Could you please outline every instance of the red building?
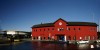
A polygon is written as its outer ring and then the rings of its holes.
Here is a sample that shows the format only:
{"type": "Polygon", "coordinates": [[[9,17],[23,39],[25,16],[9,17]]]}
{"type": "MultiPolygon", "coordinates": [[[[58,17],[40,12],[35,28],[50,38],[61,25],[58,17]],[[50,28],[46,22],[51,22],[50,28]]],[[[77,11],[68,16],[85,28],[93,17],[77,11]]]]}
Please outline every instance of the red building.
{"type": "Polygon", "coordinates": [[[44,24],[40,23],[42,24],[33,25],[32,28],[32,39],[35,40],[62,40],[60,41],[64,40],[62,41],[71,40],[96,40],[97,38],[97,24],[96,23],[88,22],[68,22],[60,18],[59,19],[52,23],[42,23],[44,24]]]}

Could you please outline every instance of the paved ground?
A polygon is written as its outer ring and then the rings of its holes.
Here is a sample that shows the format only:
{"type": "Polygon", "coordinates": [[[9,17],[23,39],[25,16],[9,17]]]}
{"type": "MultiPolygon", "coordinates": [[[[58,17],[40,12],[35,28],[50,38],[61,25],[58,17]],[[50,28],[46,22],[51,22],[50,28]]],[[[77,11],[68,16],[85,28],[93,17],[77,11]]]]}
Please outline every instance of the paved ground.
{"type": "Polygon", "coordinates": [[[69,44],[63,43],[59,42],[61,43],[57,42],[59,43],[55,43],[43,42],[33,42],[33,48],[35,48],[37,50],[100,50],[100,45],[99,44],[69,44]],[[94,48],[91,48],[91,45],[93,45],[94,48]]]}
{"type": "Polygon", "coordinates": [[[68,44],[60,42],[40,42],[34,41],[36,42],[32,41],[25,41],[27,42],[23,42],[15,44],[13,43],[9,45],[6,45],[0,46],[0,50],[100,50],[100,44],[98,43],[99,44],[68,44]],[[93,45],[94,48],[91,48],[91,45],[93,45]]]}

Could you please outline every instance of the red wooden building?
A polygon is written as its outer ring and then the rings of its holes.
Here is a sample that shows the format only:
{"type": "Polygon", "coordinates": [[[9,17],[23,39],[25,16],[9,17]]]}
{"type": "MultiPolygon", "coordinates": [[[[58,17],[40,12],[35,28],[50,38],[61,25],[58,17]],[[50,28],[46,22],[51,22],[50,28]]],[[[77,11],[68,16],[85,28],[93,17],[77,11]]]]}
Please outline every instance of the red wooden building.
{"type": "Polygon", "coordinates": [[[52,23],[42,23],[44,24],[40,23],[42,24],[33,25],[32,28],[32,39],[35,40],[59,40],[63,41],[70,40],[96,40],[97,38],[97,24],[96,23],[88,22],[68,22],[60,18],[59,19],[52,23]]]}

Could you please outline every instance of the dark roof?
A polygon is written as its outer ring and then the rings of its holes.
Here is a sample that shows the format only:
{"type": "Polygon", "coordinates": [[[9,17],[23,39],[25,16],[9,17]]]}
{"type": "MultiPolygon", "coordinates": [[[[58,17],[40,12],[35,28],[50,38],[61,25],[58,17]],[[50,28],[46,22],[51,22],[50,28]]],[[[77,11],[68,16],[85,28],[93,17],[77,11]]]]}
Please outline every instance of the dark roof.
{"type": "Polygon", "coordinates": [[[97,26],[97,24],[92,22],[67,22],[69,26],[97,26]]]}
{"type": "MultiPolygon", "coordinates": [[[[88,22],[67,22],[67,25],[70,26],[97,26],[97,24],[96,23],[88,22]]],[[[39,24],[31,26],[35,28],[42,27],[53,27],[54,25],[54,23],[45,23],[43,24],[39,24]]]]}
{"type": "Polygon", "coordinates": [[[31,27],[33,28],[46,27],[53,27],[55,22],[57,22],[58,20],[62,20],[67,23],[68,26],[99,26],[95,23],[91,22],[67,22],[64,20],[60,18],[61,19],[56,20],[56,21],[52,23],[47,23],[34,25],[31,27]]]}
{"type": "Polygon", "coordinates": [[[45,23],[43,24],[39,24],[31,26],[35,28],[42,27],[51,27],[55,25],[52,23],[45,23]]]}

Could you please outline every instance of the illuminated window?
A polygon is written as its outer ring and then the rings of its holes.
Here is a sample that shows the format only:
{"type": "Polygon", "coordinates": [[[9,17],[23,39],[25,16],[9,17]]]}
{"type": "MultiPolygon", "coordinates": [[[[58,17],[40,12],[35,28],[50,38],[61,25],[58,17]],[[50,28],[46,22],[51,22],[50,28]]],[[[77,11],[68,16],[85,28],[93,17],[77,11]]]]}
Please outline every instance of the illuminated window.
{"type": "Polygon", "coordinates": [[[63,28],[58,28],[58,31],[63,31],[65,29],[63,28]]]}
{"type": "Polygon", "coordinates": [[[64,28],[60,28],[63,30],[64,30],[64,28]]]}
{"type": "Polygon", "coordinates": [[[90,36],[88,36],[88,40],[90,40],[90,36]]]}
{"type": "Polygon", "coordinates": [[[59,32],[59,27],[58,30],[59,32]]]}
{"type": "Polygon", "coordinates": [[[80,40],[82,40],[82,37],[80,37],[80,40]]]}

